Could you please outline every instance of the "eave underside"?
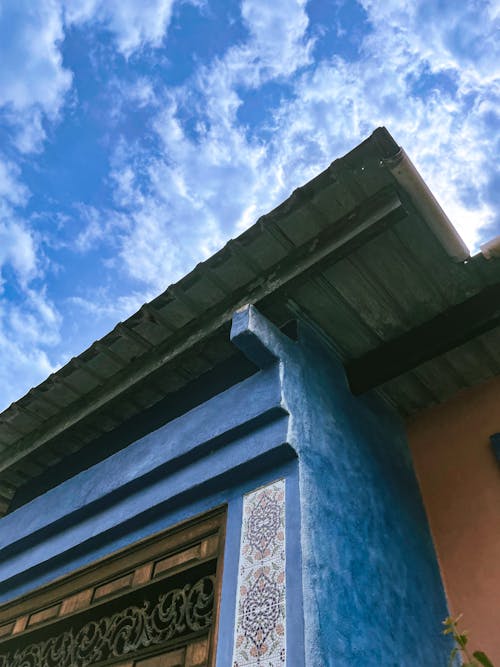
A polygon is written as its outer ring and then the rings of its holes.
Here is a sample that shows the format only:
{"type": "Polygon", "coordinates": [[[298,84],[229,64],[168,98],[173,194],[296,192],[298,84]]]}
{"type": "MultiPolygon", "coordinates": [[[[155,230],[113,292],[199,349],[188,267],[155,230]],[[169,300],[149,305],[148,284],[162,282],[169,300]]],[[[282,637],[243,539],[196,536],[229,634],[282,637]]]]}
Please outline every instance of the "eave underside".
{"type": "MultiPolygon", "coordinates": [[[[360,379],[371,372],[365,358],[380,360],[382,354],[392,354],[389,345],[494,286],[500,279],[500,262],[477,257],[462,265],[451,261],[410,200],[381,165],[376,148],[369,140],[334,164],[255,225],[169,289],[6,410],[0,417],[0,511],[5,511],[15,490],[43,471],[167,397],[236,354],[228,339],[229,323],[234,310],[246,302],[254,303],[278,327],[294,317],[303,317],[329,339],[349,369],[356,362],[360,379]]],[[[492,312],[488,326],[465,341],[456,340],[446,349],[442,347],[430,358],[418,358],[411,367],[394,367],[389,375],[380,374],[364,388],[374,387],[405,416],[445,399],[461,389],[500,373],[500,330],[492,312]]]]}

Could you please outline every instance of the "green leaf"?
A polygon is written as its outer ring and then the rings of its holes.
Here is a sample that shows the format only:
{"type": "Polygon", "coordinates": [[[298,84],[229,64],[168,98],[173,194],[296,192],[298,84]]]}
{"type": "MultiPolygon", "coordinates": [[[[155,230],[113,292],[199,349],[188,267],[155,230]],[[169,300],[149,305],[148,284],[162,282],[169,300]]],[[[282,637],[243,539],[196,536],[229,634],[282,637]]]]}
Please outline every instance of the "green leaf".
{"type": "Polygon", "coordinates": [[[453,665],[454,659],[459,651],[460,650],[456,647],[454,648],[453,648],[450,654],[449,662],[448,663],[448,667],[453,667],[453,665]]]}
{"type": "Polygon", "coordinates": [[[483,667],[493,667],[493,665],[489,659],[484,652],[480,651],[474,651],[473,655],[483,667]]]}
{"type": "Polygon", "coordinates": [[[462,647],[464,647],[467,645],[468,639],[467,635],[464,633],[460,634],[457,634],[456,636],[456,640],[458,644],[462,647]]]}

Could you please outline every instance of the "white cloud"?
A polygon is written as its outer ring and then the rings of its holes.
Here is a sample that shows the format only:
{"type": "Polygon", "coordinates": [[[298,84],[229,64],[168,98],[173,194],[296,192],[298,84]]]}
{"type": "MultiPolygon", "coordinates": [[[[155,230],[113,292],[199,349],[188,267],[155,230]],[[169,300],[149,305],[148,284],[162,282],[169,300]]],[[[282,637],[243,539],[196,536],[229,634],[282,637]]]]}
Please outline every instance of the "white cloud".
{"type": "MultiPolygon", "coordinates": [[[[157,47],[161,45],[170,22],[174,0],[50,0],[35,2],[28,0],[19,0],[15,2],[0,0],[0,110],[3,120],[10,125],[13,131],[11,141],[21,153],[40,151],[46,138],[45,122],[55,122],[59,117],[72,83],[73,74],[63,63],[61,48],[67,27],[77,25],[91,30],[101,24],[112,32],[117,49],[127,57],[146,46],[157,47]]],[[[138,104],[145,104],[150,98],[146,86],[138,84],[134,93],[138,104]]]]}
{"type": "MultiPolygon", "coordinates": [[[[46,137],[46,125],[59,121],[72,84],[73,75],[64,64],[61,49],[67,28],[71,25],[91,30],[100,24],[112,33],[116,47],[126,57],[144,47],[160,47],[170,22],[173,0],[146,0],[140,3],[133,0],[70,0],[45,0],[41,2],[0,0],[0,118],[9,132],[10,148],[25,154],[42,150],[46,137]]],[[[61,338],[62,316],[47,295],[46,286],[33,287],[44,278],[41,265],[44,259],[37,235],[20,212],[29,200],[29,189],[21,182],[21,169],[13,162],[0,155],[0,293],[6,276],[11,281],[10,288],[16,295],[15,299],[4,299],[0,304],[0,379],[2,407],[40,381],[57,367],[51,359],[61,354],[62,342],[61,338]]],[[[128,225],[126,216],[110,211],[99,211],[89,206],[82,206],[80,212],[84,227],[78,236],[74,247],[82,252],[90,251],[98,242],[108,241],[128,225]]],[[[151,87],[147,79],[139,79],[124,92],[136,107],[141,108],[153,101],[151,87]]],[[[144,292],[140,297],[118,297],[113,304],[114,312],[125,311],[143,300],[144,292]]]]}
{"type": "Polygon", "coordinates": [[[17,400],[22,396],[32,387],[37,385],[56,369],[50,360],[45,350],[39,347],[30,346],[26,348],[20,346],[13,341],[11,337],[0,330],[0,356],[2,360],[0,367],[0,383],[2,390],[0,397],[0,410],[6,409],[13,401],[17,400]]]}
{"type": "Polygon", "coordinates": [[[8,265],[13,269],[20,284],[24,286],[33,278],[37,271],[36,242],[32,233],[27,226],[14,212],[14,207],[25,205],[29,195],[27,188],[19,181],[19,169],[11,162],[0,156],[0,289],[3,282],[3,271],[8,265]]]}
{"type": "Polygon", "coordinates": [[[11,338],[21,347],[37,346],[56,346],[60,341],[60,332],[61,316],[55,306],[47,297],[45,288],[38,290],[30,288],[25,290],[24,298],[15,304],[11,304],[5,315],[4,325],[9,326],[11,338]]]}
{"type": "Polygon", "coordinates": [[[2,268],[7,265],[12,266],[21,285],[24,286],[33,278],[36,273],[37,262],[36,257],[36,245],[30,231],[18,220],[13,219],[2,221],[0,218],[0,287],[2,283],[2,268]]]}
{"type": "Polygon", "coordinates": [[[104,325],[101,336],[109,330],[109,326],[126,319],[136,312],[145,302],[153,299],[157,294],[156,290],[149,290],[135,291],[131,293],[112,298],[107,290],[103,288],[93,289],[89,296],[73,296],[68,299],[69,305],[74,306],[86,315],[91,315],[95,323],[98,322],[104,325]]]}
{"type": "Polygon", "coordinates": [[[498,215],[498,208],[490,198],[489,183],[496,172],[500,121],[491,119],[500,98],[500,49],[498,39],[500,24],[500,6],[497,2],[435,3],[425,0],[418,2],[382,2],[378,0],[362,0],[375,31],[364,40],[365,61],[377,75],[374,90],[392,100],[388,106],[377,104],[377,97],[365,85],[353,90],[365,106],[363,116],[370,119],[370,111],[365,102],[373,103],[375,113],[405,146],[466,242],[475,249],[498,215]],[[430,89],[424,96],[415,93],[411,83],[421,79],[430,89]],[[448,86],[442,87],[439,77],[433,85],[433,76],[447,78],[448,86]]]}
{"type": "Polygon", "coordinates": [[[90,23],[99,23],[108,29],[113,35],[119,50],[125,57],[129,57],[133,52],[146,46],[155,47],[161,46],[170,22],[174,0],[110,0],[68,0],[65,9],[67,22],[79,25],[90,23]]]}
{"type": "Polygon", "coordinates": [[[480,2],[459,2],[447,1],[438,3],[428,0],[413,2],[406,0],[360,0],[375,28],[373,35],[365,40],[372,54],[375,49],[393,60],[403,57],[408,67],[412,58],[416,65],[424,61],[435,71],[456,70],[463,85],[485,87],[500,76],[500,63],[498,57],[498,31],[500,27],[500,6],[496,0],[480,2]]]}
{"type": "Polygon", "coordinates": [[[12,401],[45,378],[55,367],[50,361],[46,348],[59,344],[61,317],[56,308],[47,297],[45,288],[36,289],[30,285],[40,275],[38,242],[35,235],[23,219],[16,215],[15,208],[23,206],[27,201],[29,194],[27,188],[19,181],[20,171],[14,164],[0,156],[0,297],[4,296],[6,276],[9,276],[9,288],[16,293],[16,298],[0,298],[0,400],[0,411],[12,401]]]}
{"type": "Polygon", "coordinates": [[[81,204],[74,205],[80,220],[81,230],[76,237],[71,239],[71,247],[81,253],[85,253],[94,248],[101,243],[107,243],[114,246],[117,242],[117,236],[121,233],[128,230],[130,223],[127,216],[116,211],[105,209],[104,208],[98,209],[92,206],[79,203],[81,204]]]}
{"type": "Polygon", "coordinates": [[[269,181],[264,185],[257,172],[263,155],[262,146],[248,144],[242,131],[235,129],[224,133],[215,125],[204,133],[203,141],[197,142],[189,138],[176,117],[176,106],[172,102],[157,118],[155,126],[165,158],[138,154],[131,163],[129,150],[119,151],[115,157],[116,204],[128,210],[132,225],[130,231],[122,236],[120,253],[123,265],[129,275],[162,290],[173,280],[182,276],[193,264],[215,252],[233,232],[240,217],[244,214],[241,204],[249,208],[257,195],[253,190],[271,189],[269,181]]]}
{"type": "MultiPolygon", "coordinates": [[[[44,119],[46,118],[40,108],[32,107],[31,109],[23,111],[11,112],[4,113],[5,120],[11,125],[12,133],[12,143],[20,153],[25,154],[41,152],[46,138],[46,132],[44,126],[44,119]]],[[[54,120],[54,115],[51,119],[54,120]]]]}
{"type": "MultiPolygon", "coordinates": [[[[192,80],[182,87],[168,91],[153,127],[161,143],[154,157],[139,148],[116,151],[113,173],[117,204],[130,212],[131,229],[120,237],[123,268],[134,278],[161,289],[211,253],[337,157],[357,144],[378,125],[386,125],[414,160],[466,242],[473,248],[498,214],[488,196],[488,183],[494,171],[496,148],[487,124],[498,82],[492,75],[495,56],[490,53],[468,62],[465,46],[478,30],[469,24],[469,11],[456,11],[452,21],[448,7],[441,10],[425,3],[364,2],[373,30],[363,41],[360,60],[349,62],[337,56],[311,65],[311,43],[307,37],[308,21],[304,3],[243,1],[242,15],[248,29],[247,41],[231,48],[211,65],[202,65],[192,80]],[[237,120],[244,89],[252,91],[271,79],[285,80],[293,95],[268,114],[264,125],[250,132],[237,120]],[[414,84],[430,73],[449,77],[449,87],[436,84],[424,95],[418,93],[414,84]],[[433,46],[429,46],[426,34],[433,34],[433,46]],[[266,129],[265,139],[259,139],[259,130],[266,129]]],[[[484,4],[482,22],[491,18],[491,5],[484,4]]],[[[487,45],[492,27],[485,31],[487,45]]]]}
{"type": "Polygon", "coordinates": [[[137,108],[141,109],[148,106],[150,107],[155,105],[156,99],[152,82],[146,77],[140,77],[125,87],[122,82],[120,85],[122,95],[127,101],[127,102],[137,108]]]}
{"type": "Polygon", "coordinates": [[[257,89],[265,83],[272,80],[284,81],[298,70],[312,63],[313,40],[306,37],[306,33],[309,23],[304,0],[276,0],[270,3],[265,0],[243,0],[241,8],[243,22],[249,33],[248,39],[243,43],[230,47],[224,55],[209,66],[202,66],[195,77],[190,91],[185,91],[189,98],[189,106],[198,103],[198,110],[207,116],[208,122],[230,125],[236,123],[236,113],[241,104],[238,87],[257,89]]]}
{"type": "Polygon", "coordinates": [[[20,0],[16,2],[0,2],[0,110],[3,106],[5,119],[13,125],[16,131],[15,142],[20,150],[29,151],[38,149],[45,136],[42,121],[42,114],[53,120],[59,114],[65,96],[71,85],[72,75],[63,65],[60,49],[60,43],[64,36],[61,7],[56,0],[46,0],[34,3],[29,0],[20,0]]]}
{"type": "Polygon", "coordinates": [[[311,50],[313,42],[305,37],[309,22],[306,10],[306,0],[276,0],[272,4],[265,0],[243,0],[241,8],[242,17],[249,31],[251,38],[247,47],[250,51],[252,60],[258,59],[258,65],[267,71],[267,77],[293,74],[298,68],[311,62],[311,50]]]}
{"type": "MultiPolygon", "coordinates": [[[[158,89],[146,75],[131,84],[114,79],[107,82],[118,103],[107,112],[125,117],[131,107],[149,111],[153,119],[146,129],[147,138],[120,142],[113,155],[111,176],[117,213],[81,204],[79,211],[82,226],[72,246],[81,253],[95,251],[98,245],[113,246],[117,254],[107,267],[113,279],[123,271],[140,285],[130,293],[110,299],[106,288],[68,299],[68,304],[103,324],[124,317],[214,251],[339,156],[383,124],[405,148],[469,245],[476,246],[499,214],[493,186],[498,155],[499,53],[494,31],[498,30],[499,6],[493,2],[437,3],[426,0],[361,0],[371,29],[360,41],[360,52],[349,61],[337,55],[314,62],[306,0],[241,0],[241,16],[247,35],[211,62],[204,62],[182,87],[158,89]],[[269,82],[286,85],[271,107],[261,108],[256,126],[244,113],[251,96],[259,96],[269,82]]],[[[62,11],[56,0],[39,3],[4,3],[0,0],[0,23],[8,20],[16,51],[10,51],[9,42],[0,42],[0,58],[11,67],[0,71],[0,107],[15,126],[17,147],[25,153],[40,147],[46,122],[58,118],[71,85],[71,73],[64,68],[59,50],[65,25],[92,31],[98,26],[109,31],[116,47],[126,58],[163,43],[171,20],[173,0],[67,0],[62,11]]],[[[23,303],[0,314],[0,354],[9,361],[2,377],[16,388],[15,365],[34,383],[53,368],[46,350],[60,348],[61,317],[42,289],[37,293],[46,310],[37,312],[31,280],[40,273],[40,252],[35,235],[15,210],[25,204],[30,193],[21,185],[19,169],[5,159],[0,161],[0,266],[15,272],[23,303]]],[[[320,41],[322,32],[316,24],[314,31],[320,41]]],[[[343,39],[341,26],[336,39],[343,39]]]]}
{"type": "Polygon", "coordinates": [[[27,0],[20,0],[16,2],[3,2],[0,9],[2,36],[0,43],[0,57],[2,64],[0,71],[0,105],[12,106],[16,111],[23,111],[37,105],[47,113],[52,114],[58,111],[62,97],[71,83],[71,74],[63,68],[59,45],[63,37],[63,25],[59,4],[53,0],[46,0],[41,3],[34,3],[27,0]]]}
{"type": "Polygon", "coordinates": [[[274,202],[282,184],[271,172],[265,145],[258,141],[249,141],[236,116],[241,101],[236,88],[240,86],[254,88],[271,79],[285,77],[310,63],[312,42],[306,38],[308,20],[303,0],[269,3],[244,1],[241,14],[249,33],[246,43],[233,46],[210,66],[203,66],[186,86],[169,91],[152,126],[160,141],[159,153],[154,156],[130,146],[122,147],[115,154],[113,173],[117,206],[127,208],[132,222],[131,231],[122,236],[120,252],[124,267],[130,276],[161,289],[184,273],[196,262],[207,257],[219,248],[227,238],[251,222],[254,214],[274,202]],[[196,139],[187,131],[181,119],[183,113],[197,118],[196,139]]]}
{"type": "Polygon", "coordinates": [[[19,181],[20,170],[13,162],[6,159],[0,153],[0,206],[3,199],[4,206],[8,205],[19,206],[25,204],[28,198],[28,189],[19,181]]]}
{"type": "Polygon", "coordinates": [[[497,213],[492,203],[487,200],[487,183],[495,169],[495,144],[481,116],[484,101],[482,93],[478,91],[477,102],[468,109],[469,101],[460,95],[436,91],[424,99],[413,95],[406,77],[410,66],[394,73],[392,63],[388,64],[374,55],[370,56],[371,69],[366,73],[367,61],[349,65],[341,60],[332,60],[305,74],[296,85],[296,98],[282,106],[276,114],[275,155],[276,167],[284,174],[289,186],[295,186],[328,164],[331,159],[352,147],[379,125],[386,125],[398,142],[403,145],[467,243],[476,249],[480,237],[494,220],[497,213]]]}
{"type": "Polygon", "coordinates": [[[35,386],[58,367],[50,359],[48,350],[60,343],[60,333],[61,317],[55,306],[47,297],[45,290],[26,289],[22,299],[14,304],[6,301],[0,302],[0,357],[3,361],[0,365],[0,385],[2,389],[0,396],[0,409],[7,407],[9,403],[23,395],[31,386],[35,386]]]}

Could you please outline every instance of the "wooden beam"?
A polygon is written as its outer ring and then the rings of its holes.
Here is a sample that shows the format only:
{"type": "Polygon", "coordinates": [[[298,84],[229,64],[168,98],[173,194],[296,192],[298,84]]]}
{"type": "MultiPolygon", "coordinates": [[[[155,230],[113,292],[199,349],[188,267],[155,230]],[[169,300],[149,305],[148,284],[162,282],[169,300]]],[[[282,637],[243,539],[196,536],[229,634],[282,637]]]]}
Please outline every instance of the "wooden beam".
{"type": "Polygon", "coordinates": [[[439,315],[356,359],[346,362],[345,369],[352,394],[359,395],[409,371],[420,365],[457,347],[500,325],[500,283],[495,283],[485,288],[475,295],[464,301],[451,307],[439,315]]]}

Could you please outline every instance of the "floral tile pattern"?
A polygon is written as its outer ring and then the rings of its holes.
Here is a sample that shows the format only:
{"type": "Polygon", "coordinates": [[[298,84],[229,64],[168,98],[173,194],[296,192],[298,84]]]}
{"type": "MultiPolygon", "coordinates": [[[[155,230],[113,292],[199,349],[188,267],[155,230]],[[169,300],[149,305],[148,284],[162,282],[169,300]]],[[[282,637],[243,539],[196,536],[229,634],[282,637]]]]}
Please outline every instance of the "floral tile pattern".
{"type": "Polygon", "coordinates": [[[279,480],[245,495],[243,507],[243,521],[240,551],[236,623],[233,656],[233,667],[284,667],[286,663],[286,627],[285,618],[286,596],[285,573],[285,480],[279,480]]]}

